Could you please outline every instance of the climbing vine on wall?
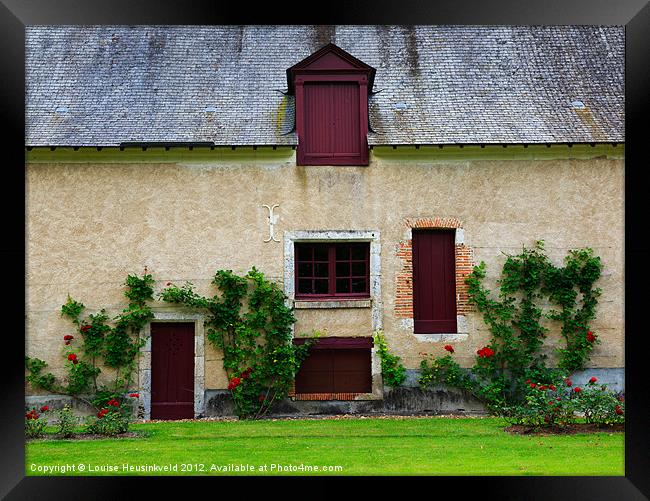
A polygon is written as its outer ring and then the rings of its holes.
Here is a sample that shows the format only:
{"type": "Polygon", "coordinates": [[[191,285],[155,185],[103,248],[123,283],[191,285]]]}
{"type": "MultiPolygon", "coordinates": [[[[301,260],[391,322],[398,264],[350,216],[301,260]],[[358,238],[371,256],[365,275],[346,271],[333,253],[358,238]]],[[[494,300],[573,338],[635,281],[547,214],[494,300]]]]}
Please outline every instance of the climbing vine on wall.
{"type": "Polygon", "coordinates": [[[475,365],[467,372],[463,372],[450,355],[421,363],[422,374],[420,381],[421,386],[444,383],[466,389],[495,409],[523,398],[527,380],[552,382],[583,368],[592,350],[600,341],[590,328],[590,322],[595,318],[597,301],[601,291],[593,286],[602,273],[602,263],[591,249],[571,250],[564,260],[564,266],[555,266],[546,255],[543,242],[539,240],[532,249],[524,248],[519,255],[508,255],[503,266],[497,297],[483,285],[486,274],[486,265],[482,261],[467,278],[469,299],[477,308],[491,332],[491,343],[478,350],[475,365]],[[543,320],[554,320],[561,323],[561,333],[564,345],[557,348],[557,369],[547,367],[542,347],[549,329],[542,324],[543,320]],[[546,312],[541,305],[546,302],[552,305],[546,312]]]}
{"type": "Polygon", "coordinates": [[[139,332],[154,315],[146,302],[153,299],[153,277],[146,273],[141,277],[131,275],[127,276],[124,294],[129,301],[128,306],[113,319],[113,325],[109,324],[110,319],[105,310],[83,317],[85,305],[68,296],[66,303],[61,307],[61,316],[70,319],[76,328],[76,333],[63,335],[63,355],[65,359],[66,376],[60,382],[52,373],[42,373],[48,364],[37,358],[25,357],[26,368],[29,373],[25,379],[34,386],[54,393],[68,395],[99,408],[105,406],[108,401],[116,399],[123,399],[133,384],[133,375],[135,371],[137,355],[145,340],[139,338],[139,332]],[[103,367],[112,371],[112,380],[107,384],[99,384],[98,379],[103,367]]]}
{"type": "Polygon", "coordinates": [[[223,352],[223,365],[229,380],[228,388],[231,392],[237,413],[242,418],[259,418],[266,414],[274,403],[287,396],[292,386],[295,376],[313,341],[298,346],[292,344],[292,326],[295,320],[292,310],[285,305],[285,297],[279,286],[268,279],[254,267],[244,276],[239,276],[228,270],[218,270],[212,282],[221,293],[211,298],[199,296],[195,291],[191,282],[179,287],[171,284],[161,292],[160,297],[167,302],[180,304],[206,312],[207,338],[215,347],[223,352]]]}

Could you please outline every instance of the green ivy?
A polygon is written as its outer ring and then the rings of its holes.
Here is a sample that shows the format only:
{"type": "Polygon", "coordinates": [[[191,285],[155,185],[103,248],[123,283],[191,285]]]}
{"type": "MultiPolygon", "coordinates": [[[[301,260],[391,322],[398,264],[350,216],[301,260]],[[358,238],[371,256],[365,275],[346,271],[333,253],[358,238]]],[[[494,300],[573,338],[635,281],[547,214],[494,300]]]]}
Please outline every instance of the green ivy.
{"type": "Polygon", "coordinates": [[[109,318],[103,309],[82,319],[85,305],[73,299],[68,295],[66,303],[61,307],[61,317],[67,317],[76,327],[75,338],[68,343],[64,351],[66,376],[60,383],[52,373],[41,374],[48,364],[40,359],[25,357],[25,364],[29,374],[25,377],[30,384],[54,393],[69,395],[97,408],[101,407],[105,399],[103,395],[110,395],[119,400],[132,387],[138,353],[145,341],[139,338],[139,331],[154,316],[146,302],[153,299],[153,277],[146,273],[144,276],[128,275],[125,284],[126,288],[124,295],[130,301],[127,308],[121,314],[114,318],[114,326],[109,325],[109,318]],[[97,379],[101,372],[100,365],[114,370],[113,382],[105,386],[98,385],[97,379]],[[67,358],[73,354],[77,357],[74,361],[67,358]],[[81,395],[89,395],[88,399],[81,395]]]}
{"type": "Polygon", "coordinates": [[[205,321],[207,341],[223,352],[223,365],[229,380],[229,386],[238,416],[242,418],[259,418],[266,414],[274,403],[288,395],[300,366],[314,341],[310,340],[301,345],[292,345],[292,326],[295,321],[293,311],[285,305],[286,297],[277,284],[271,282],[254,267],[244,276],[239,276],[228,270],[217,271],[212,282],[220,291],[213,297],[202,297],[195,292],[191,283],[180,286],[170,285],[159,294],[163,301],[180,304],[203,311],[208,315],[205,321]]]}
{"type": "Polygon", "coordinates": [[[373,334],[374,343],[378,348],[378,353],[380,357],[381,361],[382,379],[385,384],[392,387],[400,387],[406,378],[406,368],[400,363],[401,358],[400,357],[390,353],[383,333],[379,331],[373,334]]]}
{"type": "Polygon", "coordinates": [[[602,273],[602,265],[591,249],[571,250],[565,258],[563,267],[556,267],[545,254],[543,241],[538,241],[532,249],[523,248],[519,255],[507,255],[498,284],[499,292],[496,296],[482,284],[486,276],[486,265],[482,261],[466,279],[470,304],[475,304],[492,333],[488,346],[478,351],[474,366],[464,376],[450,355],[422,363],[420,384],[424,387],[437,383],[443,383],[468,390],[493,410],[522,401],[527,393],[527,380],[550,383],[561,380],[563,375],[583,368],[595,344],[601,341],[590,331],[589,322],[595,318],[597,299],[601,291],[593,286],[602,273]],[[545,320],[560,321],[565,346],[556,348],[558,355],[557,368],[546,367],[547,357],[541,351],[548,329],[541,323],[545,320]],[[546,301],[560,308],[544,311],[540,304],[546,301]]]}

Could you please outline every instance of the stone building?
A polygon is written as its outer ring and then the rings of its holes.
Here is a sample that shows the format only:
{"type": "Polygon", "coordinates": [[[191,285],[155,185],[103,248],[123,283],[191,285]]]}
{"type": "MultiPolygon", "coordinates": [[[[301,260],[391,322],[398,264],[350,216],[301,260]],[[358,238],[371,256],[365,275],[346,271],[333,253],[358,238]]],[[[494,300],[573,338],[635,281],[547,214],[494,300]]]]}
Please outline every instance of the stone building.
{"type": "MultiPolygon", "coordinates": [[[[218,268],[244,273],[254,266],[282,285],[297,318],[295,334],[323,331],[322,366],[335,372],[341,353],[352,357],[346,369],[356,373],[355,383],[339,385],[335,373],[326,382],[304,379],[286,404],[285,412],[480,412],[480,406],[460,394],[418,391],[417,372],[424,354],[444,354],[443,345],[453,343],[457,360],[467,368],[491,336],[479,313],[469,304],[464,278],[476,263],[486,262],[490,287],[494,287],[505,256],[544,239],[549,256],[559,264],[570,248],[591,247],[603,260],[602,294],[593,327],[603,341],[593,351],[585,377],[594,374],[617,390],[624,390],[623,248],[624,132],[624,27],[390,26],[29,26],[26,31],[26,355],[46,360],[54,374],[63,374],[60,335],[70,331],[70,323],[58,314],[68,294],[83,301],[90,312],[105,308],[112,315],[123,309],[122,285],[126,275],[150,270],[159,290],[168,282],[192,282],[200,294],[215,294],[210,282],[218,268]],[[408,370],[407,388],[390,391],[384,387],[372,333],[380,330],[408,370]]],[[[169,329],[187,333],[193,366],[193,415],[227,414],[227,380],[219,353],[206,340],[201,315],[161,302],[154,303],[155,320],[143,330],[144,337],[169,329]]],[[[150,417],[156,356],[149,341],[138,360],[139,393],[145,417],[150,417]]],[[[27,386],[28,402],[55,399],[27,386]]],[[[551,331],[547,347],[550,356],[558,331],[551,331]]]]}

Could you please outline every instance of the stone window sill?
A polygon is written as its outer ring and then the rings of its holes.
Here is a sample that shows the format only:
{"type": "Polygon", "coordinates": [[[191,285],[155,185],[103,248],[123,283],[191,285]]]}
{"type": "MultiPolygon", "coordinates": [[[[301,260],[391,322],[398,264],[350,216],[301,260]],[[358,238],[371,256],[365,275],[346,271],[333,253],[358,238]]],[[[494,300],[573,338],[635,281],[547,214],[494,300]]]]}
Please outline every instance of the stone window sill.
{"type": "Polygon", "coordinates": [[[426,334],[414,333],[417,339],[422,342],[438,342],[459,341],[463,341],[468,339],[468,333],[444,333],[426,334]]]}
{"type": "Polygon", "coordinates": [[[301,300],[294,300],[294,305],[295,309],[329,309],[352,308],[371,308],[371,299],[351,299],[329,300],[301,300]]]}

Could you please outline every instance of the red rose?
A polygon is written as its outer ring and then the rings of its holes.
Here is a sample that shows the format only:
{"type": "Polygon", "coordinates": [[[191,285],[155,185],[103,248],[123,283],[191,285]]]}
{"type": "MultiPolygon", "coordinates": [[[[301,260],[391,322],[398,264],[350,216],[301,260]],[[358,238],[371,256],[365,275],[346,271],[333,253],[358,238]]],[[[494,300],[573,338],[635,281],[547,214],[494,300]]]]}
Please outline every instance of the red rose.
{"type": "Polygon", "coordinates": [[[86,333],[91,327],[91,325],[85,324],[79,329],[83,332],[86,333]]]}
{"type": "Polygon", "coordinates": [[[76,363],[77,357],[77,355],[73,353],[72,353],[68,355],[67,359],[76,363]]]}
{"type": "Polygon", "coordinates": [[[454,350],[452,346],[450,345],[446,345],[445,344],[444,349],[450,353],[454,353],[454,350]]]}
{"type": "Polygon", "coordinates": [[[597,379],[596,377],[591,377],[589,381],[589,383],[593,384],[594,383],[598,380],[597,379]]]}
{"type": "Polygon", "coordinates": [[[235,388],[240,384],[241,380],[239,377],[235,377],[233,378],[232,378],[228,386],[228,389],[231,390],[235,388]]]}
{"type": "Polygon", "coordinates": [[[530,386],[530,388],[535,388],[536,386],[536,384],[535,383],[531,383],[530,386]]]}
{"type": "Polygon", "coordinates": [[[139,398],[139,393],[133,393],[129,394],[130,397],[135,398],[139,398]]]}
{"type": "Polygon", "coordinates": [[[41,412],[45,412],[49,410],[49,406],[45,405],[44,407],[43,405],[40,409],[41,412]]]}
{"type": "Polygon", "coordinates": [[[74,336],[70,335],[66,335],[62,338],[65,340],[70,340],[74,339],[74,336]]]}
{"type": "Polygon", "coordinates": [[[556,389],[556,387],[554,385],[550,385],[549,388],[553,391],[557,390],[556,389]]]}
{"type": "Polygon", "coordinates": [[[102,418],[108,413],[108,409],[106,408],[104,408],[100,410],[97,415],[99,417],[97,418],[102,418]]]}
{"type": "Polygon", "coordinates": [[[482,358],[488,358],[493,356],[494,355],[494,351],[490,348],[489,347],[485,347],[477,351],[477,354],[482,358]]]}
{"type": "Polygon", "coordinates": [[[596,339],[594,334],[590,331],[589,331],[586,336],[587,341],[592,342],[596,341],[594,340],[596,339]]]}
{"type": "Polygon", "coordinates": [[[570,379],[566,379],[565,382],[568,387],[571,387],[572,385],[572,383],[570,379]]]}
{"type": "Polygon", "coordinates": [[[259,401],[262,402],[265,400],[265,396],[264,394],[260,394],[258,398],[259,401]]]}
{"type": "Polygon", "coordinates": [[[622,415],[623,413],[623,411],[620,405],[616,405],[615,408],[615,413],[618,415],[622,415]]]}
{"type": "Polygon", "coordinates": [[[557,401],[561,401],[561,398],[559,397],[556,398],[557,401]]]}
{"type": "Polygon", "coordinates": [[[540,388],[538,389],[542,390],[546,390],[548,387],[546,385],[542,385],[538,387],[540,388]]]}
{"type": "Polygon", "coordinates": [[[529,379],[528,378],[525,382],[527,383],[525,384],[530,384],[531,380],[529,379]]]}
{"type": "Polygon", "coordinates": [[[624,396],[621,395],[618,399],[620,402],[624,402],[625,398],[624,400],[624,396]]]}
{"type": "Polygon", "coordinates": [[[572,390],[576,393],[580,393],[581,392],[581,388],[580,387],[576,387],[572,390]]]}

